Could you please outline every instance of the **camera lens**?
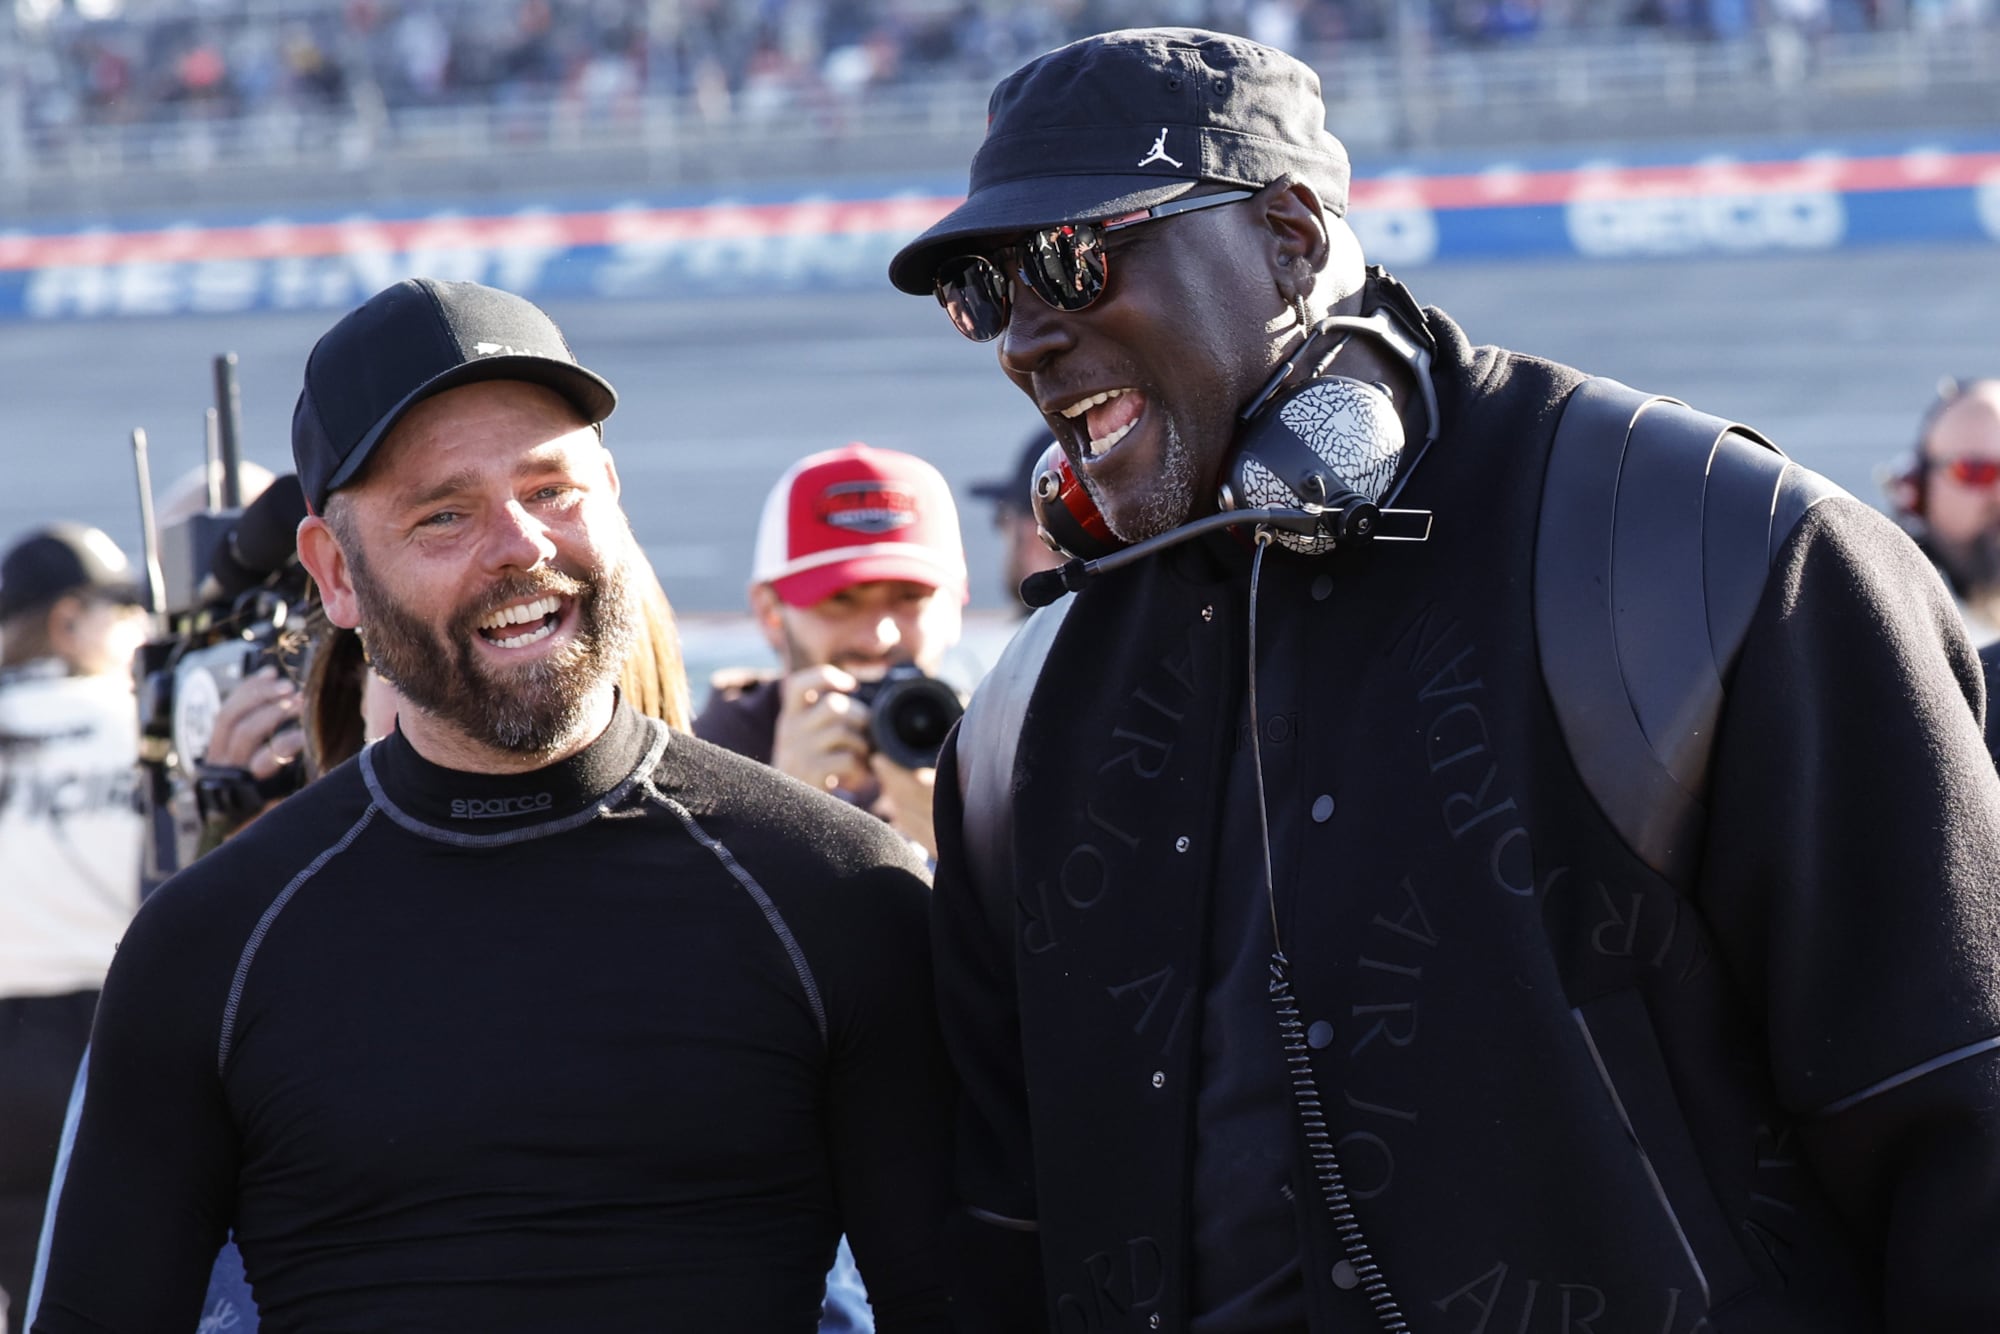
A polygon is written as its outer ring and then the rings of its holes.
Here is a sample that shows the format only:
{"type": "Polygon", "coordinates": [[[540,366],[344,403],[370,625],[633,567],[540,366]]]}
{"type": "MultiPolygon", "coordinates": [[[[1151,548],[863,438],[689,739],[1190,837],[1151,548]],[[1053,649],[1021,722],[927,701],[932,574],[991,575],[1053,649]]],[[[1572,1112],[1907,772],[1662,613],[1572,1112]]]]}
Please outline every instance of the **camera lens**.
{"type": "Polygon", "coordinates": [[[953,688],[907,663],[892,669],[871,693],[870,738],[876,750],[895,764],[912,769],[935,766],[942,743],[963,712],[963,706],[953,688]]]}

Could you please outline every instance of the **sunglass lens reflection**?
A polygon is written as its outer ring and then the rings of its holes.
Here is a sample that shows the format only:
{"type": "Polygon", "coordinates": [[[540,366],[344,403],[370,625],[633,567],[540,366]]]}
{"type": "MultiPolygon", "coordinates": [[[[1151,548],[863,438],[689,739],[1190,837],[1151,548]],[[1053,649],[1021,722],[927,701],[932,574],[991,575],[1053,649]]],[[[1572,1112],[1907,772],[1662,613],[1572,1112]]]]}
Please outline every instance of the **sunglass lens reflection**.
{"type": "Polygon", "coordinates": [[[1102,292],[1107,274],[1101,236],[1094,226],[1055,226],[1034,234],[1022,248],[1024,275],[1034,291],[1053,307],[1070,312],[1081,310],[1093,303],[1102,292]]]}
{"type": "Polygon", "coordinates": [[[982,256],[964,256],[949,262],[940,269],[936,282],[936,298],[963,335],[976,341],[988,341],[998,336],[1006,323],[1009,311],[1007,283],[1001,272],[982,256]]]}
{"type": "Polygon", "coordinates": [[[1953,480],[1968,487],[1985,488],[1991,487],[2000,482],[2000,460],[1975,458],[1962,458],[1951,461],[1946,467],[1953,480]]]}

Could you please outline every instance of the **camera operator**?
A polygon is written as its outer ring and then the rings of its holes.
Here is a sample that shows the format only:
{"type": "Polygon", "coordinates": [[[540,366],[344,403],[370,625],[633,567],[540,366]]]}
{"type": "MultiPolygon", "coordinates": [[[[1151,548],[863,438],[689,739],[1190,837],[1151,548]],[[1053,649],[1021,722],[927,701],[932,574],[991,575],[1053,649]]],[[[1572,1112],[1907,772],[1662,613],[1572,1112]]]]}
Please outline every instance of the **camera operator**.
{"type": "MultiPolygon", "coordinates": [[[[958,518],[949,487],[935,467],[909,454],[854,444],[803,458],[782,476],[765,501],[757,533],[750,602],[761,629],[784,665],[782,671],[722,676],[694,726],[695,734],[872,811],[932,857],[936,853],[931,824],[932,755],[890,757],[871,730],[871,715],[884,712],[883,679],[911,677],[910,666],[931,678],[960,637],[968,576],[958,518]]],[[[926,700],[921,732],[935,725],[937,742],[958,711],[926,700]]]]}
{"type": "Polygon", "coordinates": [[[18,1329],[65,1102],[112,951],[137,907],[142,833],[135,792],[138,741],[131,658],[146,634],[142,600],[125,556],[104,532],[72,524],[55,524],[23,539],[0,562],[0,1181],[0,1310],[10,1331],[18,1329]]]}

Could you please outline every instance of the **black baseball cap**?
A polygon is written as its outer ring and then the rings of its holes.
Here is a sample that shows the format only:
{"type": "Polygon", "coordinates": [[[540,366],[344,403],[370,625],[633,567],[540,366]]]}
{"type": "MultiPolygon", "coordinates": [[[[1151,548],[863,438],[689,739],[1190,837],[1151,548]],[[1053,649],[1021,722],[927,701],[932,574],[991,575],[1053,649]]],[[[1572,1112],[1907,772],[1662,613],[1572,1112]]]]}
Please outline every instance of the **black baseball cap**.
{"type": "Polygon", "coordinates": [[[973,158],[967,200],[896,254],[888,272],[895,287],[912,294],[928,294],[939,262],[961,252],[960,242],[975,236],[1014,233],[1058,223],[1092,221],[1159,205],[1211,182],[1257,189],[1288,173],[1314,186],[1330,215],[1344,216],[1351,170],[1344,146],[1325,128],[1326,110],[1318,77],[1307,65],[1282,51],[1241,38],[1190,27],[1119,30],[1086,38],[1037,58],[1002,81],[989,99],[987,136],[973,158]]]}
{"type": "Polygon", "coordinates": [[[1053,441],[1046,427],[1037,427],[1024,442],[1013,473],[1008,476],[975,483],[970,487],[970,494],[993,503],[998,509],[1026,513],[1032,512],[1031,494],[1039,461],[1053,441]]]}
{"type": "Polygon", "coordinates": [[[444,390],[482,381],[515,380],[545,385],[566,397],[590,425],[600,423],[615,410],[617,394],[606,380],[579,365],[554,321],[536,305],[517,295],[475,283],[409,278],[376,294],[342,319],[318,341],[309,357],[292,427],[293,453],[300,483],[313,514],[322,513],[329,493],[354,480],[374,449],[408,410],[444,390]]]}
{"type": "Polygon", "coordinates": [[[53,604],[58,598],[74,593],[114,603],[142,606],[147,602],[124,552],[107,534],[93,527],[64,522],[41,528],[13,546],[0,561],[0,619],[8,619],[21,612],[53,604]]]}

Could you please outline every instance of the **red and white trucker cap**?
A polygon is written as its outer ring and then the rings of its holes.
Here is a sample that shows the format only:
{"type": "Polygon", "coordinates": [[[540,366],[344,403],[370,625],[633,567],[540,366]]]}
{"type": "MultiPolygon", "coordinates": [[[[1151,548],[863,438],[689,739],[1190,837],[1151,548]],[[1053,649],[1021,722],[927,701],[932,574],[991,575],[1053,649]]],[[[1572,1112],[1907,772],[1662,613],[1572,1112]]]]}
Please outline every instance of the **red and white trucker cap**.
{"type": "Polygon", "coordinates": [[[804,457],[781,477],[765,501],[757,533],[752,582],[772,584],[785,603],[805,608],[853,585],[874,581],[907,581],[966,595],[968,576],[959,523],[948,484],[934,466],[911,455],[856,443],[804,457]]]}

